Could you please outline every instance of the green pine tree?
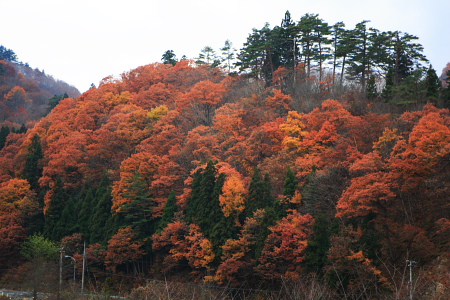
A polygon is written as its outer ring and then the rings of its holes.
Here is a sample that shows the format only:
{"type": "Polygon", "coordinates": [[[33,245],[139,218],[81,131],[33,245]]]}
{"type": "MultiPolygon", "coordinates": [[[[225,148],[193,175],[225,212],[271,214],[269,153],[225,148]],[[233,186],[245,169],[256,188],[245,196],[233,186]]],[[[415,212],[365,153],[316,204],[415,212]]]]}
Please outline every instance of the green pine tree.
{"type": "Polygon", "coordinates": [[[440,90],[442,85],[441,82],[438,77],[435,70],[432,67],[432,65],[430,65],[427,71],[426,76],[424,80],[425,89],[426,97],[430,98],[432,100],[436,100],[438,96],[439,90],[440,90]]]}
{"type": "Polygon", "coordinates": [[[79,221],[76,214],[76,202],[74,197],[69,197],[65,206],[62,211],[61,216],[56,225],[53,231],[54,236],[60,240],[62,237],[70,235],[77,232],[80,232],[79,227],[79,221]]]}
{"type": "Polygon", "coordinates": [[[270,229],[269,228],[275,225],[278,219],[277,213],[273,207],[266,207],[265,212],[262,223],[262,226],[258,235],[256,239],[256,242],[253,249],[254,257],[256,261],[258,260],[265,245],[265,242],[267,238],[270,233],[270,229]]]}
{"type": "Polygon", "coordinates": [[[305,264],[308,270],[308,271],[317,273],[321,275],[323,274],[323,269],[328,263],[328,251],[330,247],[330,236],[337,232],[338,227],[336,222],[330,222],[324,214],[319,214],[315,219],[313,227],[313,231],[314,233],[308,242],[306,253],[306,257],[305,264]]]}
{"type": "Polygon", "coordinates": [[[389,69],[386,75],[385,82],[385,86],[383,89],[382,94],[381,94],[385,101],[386,102],[387,102],[393,98],[394,89],[395,85],[394,78],[394,72],[393,68],[389,68],[389,69]]]}
{"type": "Polygon", "coordinates": [[[39,180],[42,176],[43,168],[40,164],[40,162],[43,157],[43,153],[42,149],[39,135],[35,134],[32,138],[30,146],[28,148],[28,153],[26,159],[23,175],[24,178],[27,179],[32,189],[36,191],[39,190],[39,180]]]}
{"type": "Polygon", "coordinates": [[[62,100],[69,97],[67,93],[65,93],[61,95],[55,95],[51,98],[48,101],[47,113],[53,110],[53,108],[57,106],[61,100],[62,100]]]}
{"type": "Polygon", "coordinates": [[[295,174],[291,167],[289,166],[287,170],[286,177],[284,185],[284,188],[283,195],[290,199],[293,197],[298,189],[298,184],[299,182],[295,175],[295,174]]]}
{"type": "Polygon", "coordinates": [[[17,132],[18,133],[26,133],[28,129],[27,128],[25,125],[26,124],[21,124],[21,126],[17,132]]]}
{"type": "Polygon", "coordinates": [[[249,191],[246,200],[246,206],[243,215],[243,220],[247,217],[251,217],[256,210],[273,206],[273,199],[271,193],[271,188],[270,177],[268,173],[265,174],[264,178],[262,178],[259,168],[255,168],[251,183],[250,182],[249,191]]]}
{"type": "Polygon", "coordinates": [[[376,84],[375,77],[374,75],[370,75],[369,79],[367,83],[366,94],[368,100],[373,101],[378,95],[376,84]]]}
{"type": "Polygon", "coordinates": [[[150,195],[147,184],[140,172],[136,172],[133,177],[126,193],[124,193],[124,198],[130,199],[126,206],[125,204],[119,214],[121,221],[121,227],[131,226],[134,230],[135,234],[141,237],[149,236],[154,233],[155,229],[151,218],[152,206],[150,195]]]}
{"type": "Polygon", "coordinates": [[[11,131],[9,130],[11,129],[7,126],[2,126],[0,130],[0,151],[6,144],[6,140],[11,131]]]}
{"type": "Polygon", "coordinates": [[[96,187],[91,184],[93,183],[89,180],[87,180],[83,187],[78,196],[78,200],[76,204],[76,212],[78,219],[76,226],[76,231],[83,234],[83,235],[88,241],[90,237],[90,221],[93,213],[93,209],[97,201],[95,195],[96,191],[96,187]]]}
{"type": "Polygon", "coordinates": [[[162,56],[162,62],[165,64],[169,64],[175,66],[177,62],[178,62],[175,54],[173,50],[166,50],[162,56]]]}
{"type": "Polygon", "coordinates": [[[177,207],[176,202],[177,201],[175,192],[172,190],[166,202],[164,207],[163,214],[160,221],[159,222],[157,231],[160,232],[170,223],[172,222],[176,211],[177,211],[177,207]]]}
{"type": "Polygon", "coordinates": [[[298,184],[299,182],[295,175],[295,174],[290,165],[287,170],[283,193],[284,199],[278,199],[275,203],[274,208],[279,219],[285,217],[288,209],[296,209],[295,205],[290,201],[294,196],[298,190],[298,184]]]}
{"type": "Polygon", "coordinates": [[[106,172],[103,175],[98,187],[95,193],[95,202],[92,213],[89,223],[89,230],[90,234],[89,243],[100,243],[105,245],[112,235],[116,233],[119,228],[116,223],[116,217],[112,215],[111,211],[112,203],[112,194],[111,182],[106,172]]]}
{"type": "Polygon", "coordinates": [[[48,209],[45,215],[44,236],[54,241],[59,241],[63,236],[58,227],[58,224],[60,224],[62,213],[67,203],[69,197],[68,193],[64,190],[64,184],[60,176],[58,176],[53,189],[53,194],[52,194],[48,209]]]}
{"type": "Polygon", "coordinates": [[[189,223],[194,223],[198,225],[203,233],[211,242],[217,257],[220,257],[221,247],[228,238],[235,236],[236,230],[233,218],[226,218],[223,213],[221,208],[219,199],[225,179],[225,174],[218,175],[217,170],[213,161],[209,161],[206,167],[203,171],[197,171],[194,176],[192,186],[192,191],[191,196],[188,200],[186,211],[186,218],[189,223]]]}

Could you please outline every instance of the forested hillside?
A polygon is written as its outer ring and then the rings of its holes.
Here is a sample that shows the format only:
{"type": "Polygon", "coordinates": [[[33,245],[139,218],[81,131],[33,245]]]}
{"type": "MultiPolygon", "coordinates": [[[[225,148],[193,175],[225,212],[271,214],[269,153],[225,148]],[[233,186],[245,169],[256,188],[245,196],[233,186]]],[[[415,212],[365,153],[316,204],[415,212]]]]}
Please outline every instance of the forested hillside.
{"type": "Polygon", "coordinates": [[[29,123],[28,126],[33,126],[37,121],[48,113],[57,103],[54,103],[65,97],[75,97],[80,95],[79,91],[74,87],[60,80],[54,78],[37,69],[33,69],[26,63],[19,62],[17,56],[13,50],[0,46],[0,125],[6,126],[11,129],[29,123]]]}
{"type": "Polygon", "coordinates": [[[329,299],[399,299],[413,293],[422,300],[449,293],[450,175],[450,87],[443,88],[434,69],[427,65],[416,37],[400,32],[379,32],[362,22],[353,29],[345,29],[343,23],[330,26],[316,15],[306,15],[295,23],[287,13],[280,26],[253,31],[238,56],[225,59],[172,60],[143,66],[122,74],[120,78],[109,77],[79,97],[62,99],[49,114],[26,132],[8,134],[0,154],[0,266],[3,283],[19,283],[29,276],[44,276],[31,271],[45,259],[51,261],[59,247],[76,259],[78,276],[82,268],[84,241],[88,266],[86,287],[91,290],[114,290],[122,292],[133,287],[136,300],[152,294],[152,286],[147,279],[206,282],[214,286],[248,290],[253,289],[277,291],[289,284],[309,282],[303,290],[314,287],[329,299]],[[37,239],[46,240],[52,250],[41,256],[35,243],[37,239]],[[412,262],[413,282],[409,283],[408,262],[412,262]]]}

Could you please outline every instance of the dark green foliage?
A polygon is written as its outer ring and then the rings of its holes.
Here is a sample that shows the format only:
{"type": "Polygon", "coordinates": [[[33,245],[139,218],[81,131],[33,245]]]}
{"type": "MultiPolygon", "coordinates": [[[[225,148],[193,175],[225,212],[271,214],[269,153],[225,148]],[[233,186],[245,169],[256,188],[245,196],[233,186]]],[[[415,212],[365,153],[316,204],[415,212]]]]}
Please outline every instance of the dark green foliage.
{"type": "Polygon", "coordinates": [[[253,29],[253,33],[249,35],[245,44],[238,57],[239,61],[236,65],[239,67],[241,72],[246,71],[251,76],[258,77],[264,79],[267,85],[271,85],[273,74],[280,66],[294,67],[294,55],[297,59],[297,48],[295,40],[295,33],[293,25],[289,15],[285,17],[282,27],[277,26],[271,30],[268,23],[260,30],[253,29]]]}
{"type": "Polygon", "coordinates": [[[366,257],[372,260],[376,260],[381,256],[382,246],[380,243],[380,236],[379,238],[380,233],[373,221],[377,215],[374,214],[370,214],[364,218],[360,224],[353,224],[355,227],[359,225],[362,230],[363,234],[358,242],[364,253],[366,257]]]}
{"type": "Polygon", "coordinates": [[[419,65],[419,62],[426,62],[428,61],[422,53],[423,51],[423,46],[415,42],[419,38],[407,33],[403,33],[396,31],[391,33],[391,42],[393,46],[393,52],[391,55],[391,62],[390,66],[394,66],[394,81],[397,86],[401,84],[403,80],[412,75],[413,75],[415,66],[419,65]]]}
{"type": "Polygon", "coordinates": [[[295,174],[291,167],[289,166],[287,170],[286,177],[284,185],[284,188],[283,195],[288,198],[291,199],[295,194],[298,189],[298,184],[299,182],[295,175],[295,174]]]}
{"type": "Polygon", "coordinates": [[[166,50],[162,56],[162,62],[165,64],[169,64],[174,66],[178,62],[175,54],[173,50],[166,50]]]}
{"type": "Polygon", "coordinates": [[[420,69],[415,69],[410,76],[407,77],[402,81],[400,85],[394,87],[392,91],[392,95],[391,102],[398,104],[402,104],[413,103],[423,101],[425,101],[423,89],[422,85],[422,81],[424,70],[420,69]]]}
{"type": "Polygon", "coordinates": [[[378,95],[375,79],[375,75],[371,75],[368,80],[367,85],[366,91],[367,99],[371,101],[375,99],[378,95]]]}
{"type": "Polygon", "coordinates": [[[16,132],[19,133],[26,133],[28,129],[27,128],[25,125],[26,124],[22,124],[18,131],[16,132]]]}
{"type": "Polygon", "coordinates": [[[295,174],[290,165],[287,170],[286,177],[284,184],[284,189],[283,191],[284,199],[280,199],[276,201],[275,205],[275,209],[279,220],[280,219],[286,216],[288,209],[298,209],[290,200],[292,199],[298,190],[298,184],[299,182],[295,175],[295,174]]]}
{"type": "Polygon", "coordinates": [[[102,178],[98,187],[95,194],[95,200],[92,207],[93,210],[91,216],[89,223],[89,230],[90,234],[89,239],[90,243],[100,243],[105,245],[111,236],[116,233],[118,229],[115,223],[115,219],[111,213],[112,201],[112,196],[111,194],[112,190],[111,186],[111,182],[107,174],[105,173],[102,178]]]}
{"type": "Polygon", "coordinates": [[[369,30],[366,25],[369,21],[364,20],[356,25],[352,32],[352,44],[353,48],[349,58],[349,72],[350,78],[354,79],[358,79],[364,91],[366,86],[368,70],[371,59],[368,50],[370,41],[369,40],[369,30]]]}
{"type": "Polygon", "coordinates": [[[154,225],[151,218],[152,206],[150,195],[147,184],[140,172],[136,172],[133,177],[131,182],[127,189],[127,193],[124,193],[124,197],[130,200],[121,210],[119,213],[121,220],[120,227],[124,227],[131,226],[137,236],[142,237],[149,236],[154,233],[154,225]]]}
{"type": "Polygon", "coordinates": [[[223,47],[219,49],[222,51],[222,57],[221,59],[224,64],[224,67],[228,69],[228,72],[231,72],[232,64],[236,56],[235,53],[236,51],[237,50],[232,47],[232,43],[228,40],[226,40],[223,47]]]}
{"type": "Polygon", "coordinates": [[[169,223],[171,223],[178,208],[177,209],[176,201],[177,201],[175,192],[171,191],[168,198],[167,202],[165,204],[162,217],[161,218],[158,225],[158,232],[162,231],[169,223]]]}
{"type": "Polygon", "coordinates": [[[271,195],[271,188],[270,177],[268,173],[265,174],[264,178],[262,178],[259,168],[255,168],[251,183],[250,183],[248,195],[246,201],[246,205],[243,216],[243,220],[244,218],[252,216],[254,212],[258,209],[266,208],[272,206],[274,201],[271,195]]]}
{"type": "Polygon", "coordinates": [[[48,103],[47,112],[53,111],[51,110],[62,100],[69,97],[67,93],[62,94],[64,95],[55,95],[51,98],[48,101],[48,103]]]}
{"type": "Polygon", "coordinates": [[[63,237],[70,235],[74,233],[81,232],[79,229],[80,225],[79,220],[76,213],[76,201],[73,197],[69,197],[65,206],[61,214],[61,216],[56,225],[54,232],[59,241],[63,237]]]}
{"type": "Polygon", "coordinates": [[[58,176],[53,189],[53,193],[45,216],[44,235],[47,239],[48,238],[53,241],[59,241],[63,236],[63,235],[59,227],[62,213],[68,201],[69,196],[64,188],[64,184],[60,177],[58,176]]]}
{"type": "Polygon", "coordinates": [[[2,126],[0,130],[0,151],[6,144],[6,140],[10,132],[11,132],[9,127],[7,126],[2,126]]]}
{"type": "Polygon", "coordinates": [[[226,240],[236,235],[236,230],[232,218],[226,218],[221,209],[219,199],[225,179],[225,174],[218,175],[217,170],[213,161],[209,161],[206,167],[203,171],[197,171],[194,175],[192,186],[192,192],[191,196],[188,200],[186,211],[186,218],[189,223],[194,223],[198,225],[205,236],[210,240],[217,255],[220,257],[221,247],[226,240]]]}
{"type": "Polygon", "coordinates": [[[265,209],[264,219],[263,217],[263,219],[261,229],[257,238],[256,241],[254,248],[254,256],[256,260],[258,260],[260,256],[265,245],[265,242],[267,238],[270,233],[270,227],[274,226],[279,218],[277,215],[277,213],[273,207],[269,207],[265,209]]]}
{"type": "Polygon", "coordinates": [[[23,177],[27,179],[32,189],[36,191],[39,189],[39,180],[42,176],[43,168],[40,163],[40,162],[43,157],[43,153],[39,135],[35,134],[32,139],[29,147],[28,148],[28,153],[26,159],[23,177]]]}
{"type": "Polygon", "coordinates": [[[97,200],[95,195],[97,188],[93,186],[91,181],[87,180],[79,194],[77,203],[76,208],[73,212],[77,211],[77,217],[76,232],[81,233],[85,238],[89,240],[90,236],[90,222],[95,205],[97,200]]]}
{"type": "Polygon", "coordinates": [[[326,46],[331,43],[328,37],[331,33],[331,27],[325,22],[319,18],[317,14],[305,14],[298,23],[297,27],[300,34],[300,41],[302,48],[303,60],[306,66],[308,76],[310,76],[312,63],[313,61],[317,61],[319,66],[319,80],[322,80],[322,65],[324,61],[330,57],[330,48],[326,46]]]}
{"type": "MultiPolygon", "coordinates": [[[[5,78],[1,78],[6,74],[6,69],[3,63],[0,63],[0,83],[3,83],[4,79],[5,78]]],[[[2,60],[1,54],[0,56],[0,60],[2,60]]]]}
{"type": "Polygon", "coordinates": [[[231,238],[237,238],[238,230],[235,225],[235,220],[231,217],[226,218],[221,209],[219,200],[225,180],[226,174],[220,174],[217,178],[211,200],[208,206],[211,213],[211,217],[206,221],[204,226],[208,226],[203,231],[210,240],[213,246],[213,248],[217,256],[217,260],[222,254],[222,250],[221,246],[224,245],[227,240],[231,238]]]}
{"type": "Polygon", "coordinates": [[[8,49],[2,45],[0,45],[0,59],[1,59],[13,62],[17,62],[18,59],[17,56],[13,50],[9,49],[8,49]]]}
{"type": "Polygon", "coordinates": [[[431,67],[431,64],[429,68],[428,68],[424,82],[425,87],[426,97],[433,99],[437,99],[439,91],[441,87],[441,83],[437,75],[435,70],[431,67]]]}
{"type": "Polygon", "coordinates": [[[209,65],[212,67],[216,67],[220,65],[220,61],[212,47],[208,46],[205,46],[201,51],[197,60],[196,61],[197,64],[202,65],[209,65]]]}
{"type": "Polygon", "coordinates": [[[300,41],[302,49],[303,58],[303,62],[305,63],[308,76],[310,75],[311,69],[311,63],[313,56],[314,49],[313,46],[315,37],[313,32],[316,25],[319,19],[317,14],[307,14],[303,15],[297,25],[300,35],[300,41]]]}
{"type": "Polygon", "coordinates": [[[445,81],[447,85],[447,87],[446,88],[442,90],[442,94],[441,96],[444,102],[444,106],[448,108],[450,108],[450,70],[446,72],[446,77],[445,81]]]}
{"type": "Polygon", "coordinates": [[[382,96],[385,100],[386,101],[390,101],[388,100],[392,99],[394,86],[394,72],[393,68],[389,68],[389,69],[386,75],[385,82],[385,87],[384,87],[382,92],[382,96]]]}
{"type": "MultiPolygon", "coordinates": [[[[363,21],[357,24],[354,29],[346,30],[343,22],[339,22],[331,27],[316,14],[305,14],[296,24],[292,20],[290,15],[287,11],[280,26],[270,28],[268,23],[261,30],[253,29],[239,55],[236,65],[241,72],[245,72],[249,76],[265,79],[266,85],[271,85],[274,72],[280,67],[291,68],[297,66],[301,60],[305,65],[306,76],[311,76],[318,69],[318,80],[322,80],[323,63],[332,57],[333,71],[333,78],[339,77],[340,86],[344,84],[344,74],[350,79],[359,81],[364,91],[372,73],[386,74],[390,70],[394,86],[399,86],[408,77],[427,60],[423,54],[423,46],[416,42],[418,38],[410,34],[397,31],[381,32],[374,28],[366,26],[369,21],[363,21]],[[340,74],[336,68],[340,67],[340,74]]],[[[391,95],[384,95],[387,100],[391,95]]],[[[373,98],[373,93],[368,95],[373,98]]]]}
{"type": "Polygon", "coordinates": [[[308,271],[317,273],[323,275],[322,269],[328,264],[328,251],[330,247],[330,236],[338,232],[338,224],[336,219],[330,220],[325,214],[320,214],[315,218],[315,222],[313,226],[313,234],[308,242],[308,246],[306,252],[306,257],[305,264],[308,270],[308,271]]]}

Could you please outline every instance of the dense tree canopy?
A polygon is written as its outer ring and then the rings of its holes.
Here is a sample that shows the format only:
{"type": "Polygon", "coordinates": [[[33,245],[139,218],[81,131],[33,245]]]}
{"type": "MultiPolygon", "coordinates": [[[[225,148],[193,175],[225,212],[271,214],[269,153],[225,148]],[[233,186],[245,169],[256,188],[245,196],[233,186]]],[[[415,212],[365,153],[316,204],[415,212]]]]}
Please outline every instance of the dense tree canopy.
{"type": "MultiPolygon", "coordinates": [[[[287,11],[279,27],[254,29],[236,58],[230,41],[221,49],[225,58],[221,60],[210,47],[205,47],[197,61],[185,59],[177,62],[171,49],[164,53],[162,62],[142,66],[124,73],[120,79],[109,77],[77,98],[54,96],[50,102],[51,112],[27,130],[17,130],[17,124],[5,123],[0,129],[0,269],[17,269],[25,259],[18,250],[28,237],[42,231],[44,240],[66,245],[78,260],[82,258],[81,241],[86,240],[90,277],[106,283],[108,276],[168,278],[206,280],[219,285],[278,288],[301,278],[316,276],[340,297],[374,299],[399,296],[409,288],[401,272],[406,260],[418,261],[425,293],[433,293],[444,284],[448,267],[450,223],[449,197],[450,117],[446,88],[440,85],[434,69],[419,65],[426,61],[415,36],[399,32],[381,32],[363,21],[350,30],[341,22],[331,25],[314,14],[306,14],[296,23],[287,11]],[[234,59],[240,72],[232,72],[234,59]]],[[[5,71],[0,72],[0,108],[18,111],[30,103],[32,89],[22,85],[4,85],[6,72],[14,73],[10,64],[0,61],[5,71]]]]}

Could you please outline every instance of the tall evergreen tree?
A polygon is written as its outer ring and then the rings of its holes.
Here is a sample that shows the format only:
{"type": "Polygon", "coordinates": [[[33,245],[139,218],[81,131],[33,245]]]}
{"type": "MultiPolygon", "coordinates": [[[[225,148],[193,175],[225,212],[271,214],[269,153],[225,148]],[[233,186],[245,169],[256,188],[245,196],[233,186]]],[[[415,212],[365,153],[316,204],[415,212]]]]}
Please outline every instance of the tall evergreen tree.
{"type": "Polygon", "coordinates": [[[169,195],[164,207],[163,214],[160,221],[159,222],[157,231],[162,231],[168,224],[172,222],[176,211],[177,211],[177,207],[176,202],[177,201],[175,191],[174,193],[173,189],[169,195]]]}
{"type": "MultiPolygon", "coordinates": [[[[337,68],[340,66],[345,66],[345,62],[347,55],[348,51],[345,51],[348,44],[345,40],[347,29],[346,31],[344,22],[338,22],[331,27],[331,42],[333,50],[333,55],[332,53],[333,61],[333,77],[336,83],[337,68]]],[[[344,67],[341,71],[343,75],[344,67]]],[[[342,85],[342,79],[341,82],[342,85]]]]}
{"type": "Polygon", "coordinates": [[[112,194],[111,182],[106,172],[103,175],[95,194],[95,200],[96,202],[93,207],[93,212],[90,219],[89,223],[90,239],[90,243],[100,243],[105,245],[111,236],[116,233],[118,229],[115,217],[111,214],[112,200],[112,194]]]}
{"type": "Polygon", "coordinates": [[[286,178],[284,184],[284,188],[283,193],[284,199],[278,199],[274,208],[275,208],[276,214],[279,220],[287,214],[287,209],[293,209],[297,208],[291,201],[298,192],[298,184],[299,182],[295,175],[295,174],[291,167],[289,166],[286,173],[286,178]]]}
{"type": "Polygon", "coordinates": [[[442,90],[442,98],[444,102],[444,106],[448,108],[450,108],[450,71],[449,69],[446,73],[446,77],[447,76],[445,80],[447,86],[446,88],[442,90]]]}
{"type": "Polygon", "coordinates": [[[371,75],[367,83],[366,93],[367,99],[371,101],[375,99],[376,98],[378,94],[376,85],[375,76],[376,75],[371,75]]]}
{"type": "Polygon", "coordinates": [[[394,67],[394,81],[397,86],[401,84],[403,80],[412,75],[413,75],[414,67],[419,65],[424,62],[428,61],[423,54],[423,47],[421,44],[417,43],[418,37],[407,33],[403,33],[396,31],[391,34],[392,38],[391,43],[392,45],[391,62],[390,66],[394,67]]]}
{"type": "Polygon", "coordinates": [[[67,203],[69,197],[68,193],[64,190],[64,183],[59,175],[56,180],[55,185],[53,188],[53,193],[50,200],[47,211],[45,215],[44,236],[54,241],[59,241],[63,236],[61,232],[58,227],[61,219],[62,213],[67,203]]]}
{"type": "MultiPolygon", "coordinates": [[[[55,238],[57,235],[58,240],[65,236],[71,235],[71,234],[80,232],[79,228],[80,228],[79,220],[76,213],[77,209],[77,204],[75,198],[70,195],[63,210],[54,230],[55,238]]],[[[83,231],[83,236],[85,236],[84,233],[83,231]]]]}
{"type": "Polygon", "coordinates": [[[78,220],[76,226],[76,231],[83,234],[83,235],[88,241],[90,237],[90,223],[91,217],[93,213],[93,209],[97,200],[95,196],[96,187],[92,183],[90,180],[86,180],[86,182],[83,187],[78,196],[78,200],[76,204],[76,207],[77,217],[78,220]]]}
{"type": "Polygon", "coordinates": [[[120,227],[131,226],[137,236],[142,237],[148,236],[154,233],[155,228],[151,218],[152,206],[150,195],[147,184],[140,172],[136,172],[133,177],[126,193],[124,193],[124,197],[130,200],[122,209],[119,214],[123,222],[120,227]]]}
{"type": "Polygon", "coordinates": [[[10,132],[11,132],[9,127],[7,126],[2,126],[0,130],[0,151],[6,144],[6,140],[10,132]]]}
{"type": "Polygon", "coordinates": [[[392,99],[394,87],[395,86],[394,79],[394,72],[393,68],[390,68],[387,73],[386,76],[385,81],[385,85],[381,94],[385,101],[390,101],[388,100],[392,99]]]}
{"type": "Polygon", "coordinates": [[[426,97],[433,99],[437,99],[439,91],[442,85],[441,82],[438,77],[435,70],[433,69],[431,65],[430,65],[427,71],[426,76],[424,80],[425,89],[426,97]]]}
{"type": "Polygon", "coordinates": [[[227,240],[231,238],[237,238],[238,230],[236,226],[235,219],[231,216],[227,218],[224,214],[220,206],[220,202],[219,198],[222,193],[222,189],[225,181],[226,175],[224,174],[219,174],[215,183],[214,190],[208,209],[211,213],[208,223],[209,228],[207,228],[205,232],[204,230],[205,236],[209,237],[212,244],[217,257],[217,261],[222,254],[222,250],[221,246],[224,245],[227,240]]]}
{"type": "Polygon", "coordinates": [[[311,62],[314,55],[314,51],[313,47],[315,42],[316,37],[314,31],[319,22],[318,14],[305,14],[300,20],[297,25],[299,30],[300,36],[300,41],[302,48],[302,53],[303,59],[306,67],[307,73],[308,78],[311,72],[311,62]]]}
{"type": "Polygon", "coordinates": [[[317,24],[314,31],[315,36],[314,40],[315,42],[313,46],[313,59],[318,62],[319,72],[319,81],[322,81],[323,77],[323,63],[331,57],[330,48],[331,41],[328,37],[331,33],[331,27],[325,22],[321,19],[317,19],[317,24]]]}
{"type": "Polygon", "coordinates": [[[292,20],[290,12],[286,11],[284,18],[281,23],[281,40],[279,44],[280,54],[280,64],[289,69],[293,69],[297,66],[299,59],[299,49],[297,41],[298,32],[298,28],[294,21],[292,20]]]}
{"type": "Polygon", "coordinates": [[[219,49],[222,51],[222,55],[221,60],[224,65],[224,67],[228,69],[228,72],[231,72],[231,70],[233,67],[234,61],[236,57],[236,49],[234,49],[232,43],[228,40],[226,40],[223,47],[219,49]]]}
{"type": "Polygon", "coordinates": [[[264,178],[262,178],[259,168],[255,168],[251,183],[250,183],[248,195],[246,201],[246,207],[244,211],[244,219],[247,217],[251,217],[256,210],[273,206],[273,199],[271,195],[271,190],[270,177],[268,173],[266,173],[264,178]]]}
{"type": "Polygon", "coordinates": [[[5,60],[13,62],[17,62],[18,60],[17,56],[13,50],[7,48],[2,45],[0,45],[0,57],[4,60],[5,60]]]}
{"type": "Polygon", "coordinates": [[[218,175],[217,170],[213,161],[209,161],[206,167],[203,171],[197,171],[194,176],[192,186],[192,191],[191,196],[188,200],[186,211],[186,218],[188,222],[198,224],[204,235],[210,240],[213,245],[214,250],[218,256],[221,250],[220,246],[224,244],[226,240],[230,238],[236,234],[235,226],[233,218],[226,218],[223,213],[221,208],[219,199],[225,179],[225,174],[218,175]]]}
{"type": "Polygon", "coordinates": [[[27,179],[32,189],[36,191],[39,189],[39,180],[42,176],[43,168],[40,164],[40,162],[43,157],[43,153],[39,135],[35,134],[32,138],[30,146],[28,148],[28,153],[26,159],[23,177],[27,179]]]}
{"type": "Polygon", "coordinates": [[[24,126],[26,125],[22,123],[20,127],[17,132],[17,133],[21,134],[19,133],[26,133],[28,130],[26,126],[24,126]]]}
{"type": "Polygon", "coordinates": [[[48,103],[47,112],[53,111],[51,110],[58,105],[60,101],[64,99],[69,97],[67,93],[65,93],[61,95],[55,95],[51,98],[48,101],[48,103]]]}
{"type": "Polygon", "coordinates": [[[201,51],[196,61],[196,63],[200,65],[205,65],[203,64],[209,65],[213,67],[216,67],[220,65],[220,61],[217,56],[215,51],[214,51],[212,47],[208,46],[205,46],[201,51]]]}
{"type": "Polygon", "coordinates": [[[350,67],[349,66],[350,74],[353,78],[358,78],[363,91],[366,88],[367,76],[369,72],[370,64],[370,59],[368,51],[369,47],[370,47],[369,30],[366,25],[369,21],[364,20],[356,25],[352,32],[353,51],[351,52],[349,61],[350,67]]]}
{"type": "Polygon", "coordinates": [[[173,50],[166,50],[162,56],[162,62],[165,64],[169,64],[174,66],[178,62],[175,54],[173,50]]]}
{"type": "Polygon", "coordinates": [[[319,214],[315,219],[313,226],[313,231],[314,233],[308,242],[308,246],[306,250],[306,257],[305,264],[308,270],[308,271],[317,273],[321,275],[323,274],[323,269],[328,263],[328,251],[330,248],[330,236],[338,231],[338,227],[336,223],[331,223],[324,214],[319,214]]]}

